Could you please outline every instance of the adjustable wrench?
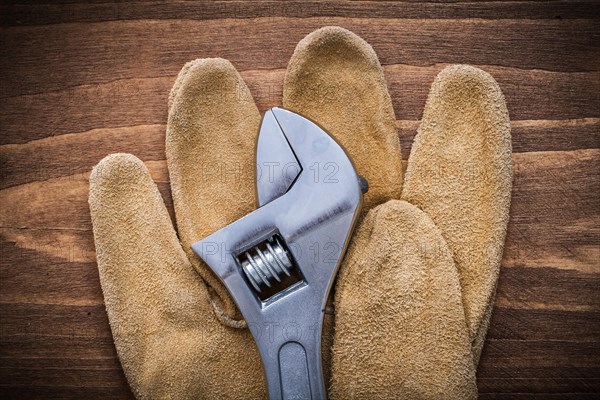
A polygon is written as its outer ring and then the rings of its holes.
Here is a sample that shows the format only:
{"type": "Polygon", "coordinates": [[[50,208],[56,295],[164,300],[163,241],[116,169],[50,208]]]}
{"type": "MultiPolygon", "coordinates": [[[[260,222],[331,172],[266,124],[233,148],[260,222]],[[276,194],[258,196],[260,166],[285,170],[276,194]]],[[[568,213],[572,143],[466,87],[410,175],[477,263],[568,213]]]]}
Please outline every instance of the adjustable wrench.
{"type": "Polygon", "coordinates": [[[192,248],[222,280],[246,320],[255,340],[262,359],[270,399],[326,399],[326,392],[321,365],[321,332],[326,301],[362,205],[363,194],[367,189],[366,181],[357,174],[351,161],[340,145],[315,123],[293,112],[280,108],[272,108],[263,116],[256,149],[257,189],[259,208],[211,235],[193,244],[192,248]]]}

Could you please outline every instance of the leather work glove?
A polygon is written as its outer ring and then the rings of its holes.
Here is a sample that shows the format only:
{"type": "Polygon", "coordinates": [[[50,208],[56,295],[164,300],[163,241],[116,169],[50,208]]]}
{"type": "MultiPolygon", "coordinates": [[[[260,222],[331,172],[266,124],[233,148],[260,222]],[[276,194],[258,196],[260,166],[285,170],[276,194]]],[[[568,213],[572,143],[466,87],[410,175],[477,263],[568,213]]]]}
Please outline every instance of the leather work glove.
{"type": "Polygon", "coordinates": [[[343,145],[356,165],[357,171],[370,182],[370,190],[365,197],[367,207],[381,204],[370,211],[355,234],[338,276],[335,295],[335,331],[333,335],[331,397],[336,399],[443,398],[476,398],[475,373],[491,315],[508,221],[512,176],[510,124],[504,98],[496,82],[489,74],[473,67],[458,65],[443,69],[433,83],[410,155],[404,183],[399,177],[400,162],[394,113],[377,57],[368,44],[347,30],[328,26],[312,33],[299,43],[288,66],[284,87],[284,106],[318,122],[343,145]]]}
{"type": "MultiPolygon", "coordinates": [[[[404,182],[394,113],[381,68],[373,49],[359,37],[341,28],[327,27],[312,33],[300,42],[288,66],[284,87],[284,106],[316,121],[344,146],[360,174],[368,180],[370,189],[365,198],[363,218],[343,262],[335,290],[335,321],[326,317],[323,341],[324,373],[331,372],[330,391],[331,398],[476,398],[475,371],[491,313],[508,216],[512,176],[509,122],[504,99],[495,81],[486,72],[467,66],[451,66],[440,73],[433,84],[410,158],[404,182]]],[[[266,387],[260,360],[253,338],[221,282],[192,251],[190,245],[255,209],[254,176],[254,149],[261,117],[246,86],[232,64],[222,59],[199,59],[185,65],[176,80],[169,99],[166,151],[177,232],[146,166],[131,154],[112,154],[101,161],[91,173],[89,198],[100,277],[113,337],[125,374],[137,399],[266,398],[266,387]]]]}

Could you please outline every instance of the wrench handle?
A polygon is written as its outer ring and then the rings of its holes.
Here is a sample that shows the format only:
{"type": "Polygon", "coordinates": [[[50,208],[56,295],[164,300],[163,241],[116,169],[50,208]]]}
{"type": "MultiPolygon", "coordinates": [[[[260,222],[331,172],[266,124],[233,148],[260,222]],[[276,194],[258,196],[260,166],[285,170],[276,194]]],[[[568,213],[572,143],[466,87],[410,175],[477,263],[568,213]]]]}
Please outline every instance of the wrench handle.
{"type": "Polygon", "coordinates": [[[316,354],[307,353],[306,349],[301,343],[294,341],[285,342],[280,348],[276,358],[270,358],[270,363],[263,358],[263,364],[266,370],[267,382],[270,400],[324,400],[326,396],[325,386],[321,369],[320,354],[320,348],[316,349],[316,354]]]}

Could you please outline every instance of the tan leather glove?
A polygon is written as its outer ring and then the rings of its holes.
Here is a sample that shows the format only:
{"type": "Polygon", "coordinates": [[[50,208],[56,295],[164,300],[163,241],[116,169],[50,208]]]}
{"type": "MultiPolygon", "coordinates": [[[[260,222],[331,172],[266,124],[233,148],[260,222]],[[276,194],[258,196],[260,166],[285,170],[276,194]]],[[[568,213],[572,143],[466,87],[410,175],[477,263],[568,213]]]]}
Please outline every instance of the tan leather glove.
{"type": "Polygon", "coordinates": [[[418,132],[413,144],[403,188],[400,176],[394,113],[380,65],[372,48],[354,34],[341,28],[327,27],[312,33],[299,43],[288,67],[284,88],[284,106],[317,121],[345,147],[360,173],[373,183],[374,190],[366,195],[367,206],[381,204],[370,211],[355,235],[338,277],[335,296],[335,329],[333,343],[331,396],[336,399],[443,398],[476,398],[475,373],[491,314],[508,220],[512,179],[510,126],[504,98],[497,84],[489,74],[469,66],[451,66],[441,71],[433,84],[418,132]],[[383,203],[388,198],[401,198],[383,203]]]}
{"type": "MultiPolygon", "coordinates": [[[[364,218],[343,265],[337,289],[331,395],[336,398],[473,397],[475,393],[473,351],[476,359],[485,333],[502,248],[510,187],[510,142],[505,105],[494,80],[480,70],[457,66],[430,95],[422,128],[414,144],[403,195],[431,216],[406,202],[392,201],[376,207],[364,218]],[[419,190],[428,155],[443,168],[466,161],[467,169],[455,167],[429,190],[419,190]],[[440,146],[453,145],[452,161],[442,147],[433,155],[427,133],[443,137],[440,146]],[[463,247],[490,256],[454,264],[463,247]],[[476,178],[480,163],[498,159],[502,165],[489,165],[491,175],[482,180],[476,178]],[[457,212],[461,215],[445,226],[437,220],[457,212]],[[466,223],[470,230],[448,238],[458,231],[452,227],[466,223]],[[438,191],[449,196],[448,203],[434,201],[438,191]],[[477,95],[472,96],[460,88],[467,82],[477,95]],[[464,183],[474,198],[457,191],[464,183]],[[477,223],[471,214],[489,216],[477,223]],[[473,304],[472,321],[464,317],[473,304]],[[476,294],[466,299],[467,285],[476,294]],[[484,231],[494,224],[488,239],[484,231]],[[466,139],[454,146],[457,137],[466,139]]],[[[192,252],[189,245],[253,210],[254,204],[254,148],[260,117],[247,88],[234,68],[225,60],[209,59],[190,62],[180,72],[170,95],[166,150],[178,234],[173,227],[162,198],[143,163],[129,154],[110,155],[96,166],[90,178],[90,204],[101,282],[115,344],[129,382],[137,398],[262,398],[266,396],[263,373],[254,342],[221,283],[192,252]]],[[[345,146],[360,172],[368,179],[371,188],[365,199],[365,210],[401,196],[401,161],[393,111],[379,62],[370,46],[350,32],[337,28],[326,28],[310,35],[298,45],[289,67],[284,90],[284,105],[318,121],[345,146]]],[[[324,346],[325,362],[329,345],[324,346]]]]}
{"type": "Polygon", "coordinates": [[[254,147],[260,119],[259,113],[244,82],[229,62],[220,59],[194,60],[182,69],[171,92],[166,142],[167,160],[177,227],[176,231],[159,192],[144,164],[133,155],[113,154],[102,160],[91,173],[89,198],[101,283],[114,341],[127,379],[136,397],[140,399],[190,399],[265,398],[265,384],[259,356],[250,333],[239,319],[232,302],[222,285],[191,251],[190,244],[233,221],[254,209],[254,147]]]}

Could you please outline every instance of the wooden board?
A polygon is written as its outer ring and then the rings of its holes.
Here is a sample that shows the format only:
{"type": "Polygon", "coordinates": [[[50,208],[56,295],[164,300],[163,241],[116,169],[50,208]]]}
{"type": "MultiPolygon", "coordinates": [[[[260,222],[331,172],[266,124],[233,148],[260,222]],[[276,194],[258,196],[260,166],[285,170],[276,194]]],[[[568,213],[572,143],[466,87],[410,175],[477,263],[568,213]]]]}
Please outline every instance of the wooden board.
{"type": "Polygon", "coordinates": [[[231,60],[247,82],[261,111],[280,103],[285,68],[297,42],[317,27],[336,24],[353,30],[372,44],[384,67],[398,121],[403,157],[407,159],[431,82],[444,66],[454,63],[474,64],[493,74],[504,91],[512,121],[515,176],[510,225],[493,317],[478,373],[478,384],[482,399],[535,398],[593,398],[600,390],[600,7],[597,2],[585,1],[386,2],[236,2],[195,3],[184,1],[152,4],[60,1],[47,4],[26,1],[0,5],[0,311],[0,398],[132,399],[114,349],[99,283],[87,199],[89,170],[105,155],[119,151],[134,153],[147,164],[172,214],[164,147],[167,93],[183,63],[197,57],[223,57],[231,60]]]}

